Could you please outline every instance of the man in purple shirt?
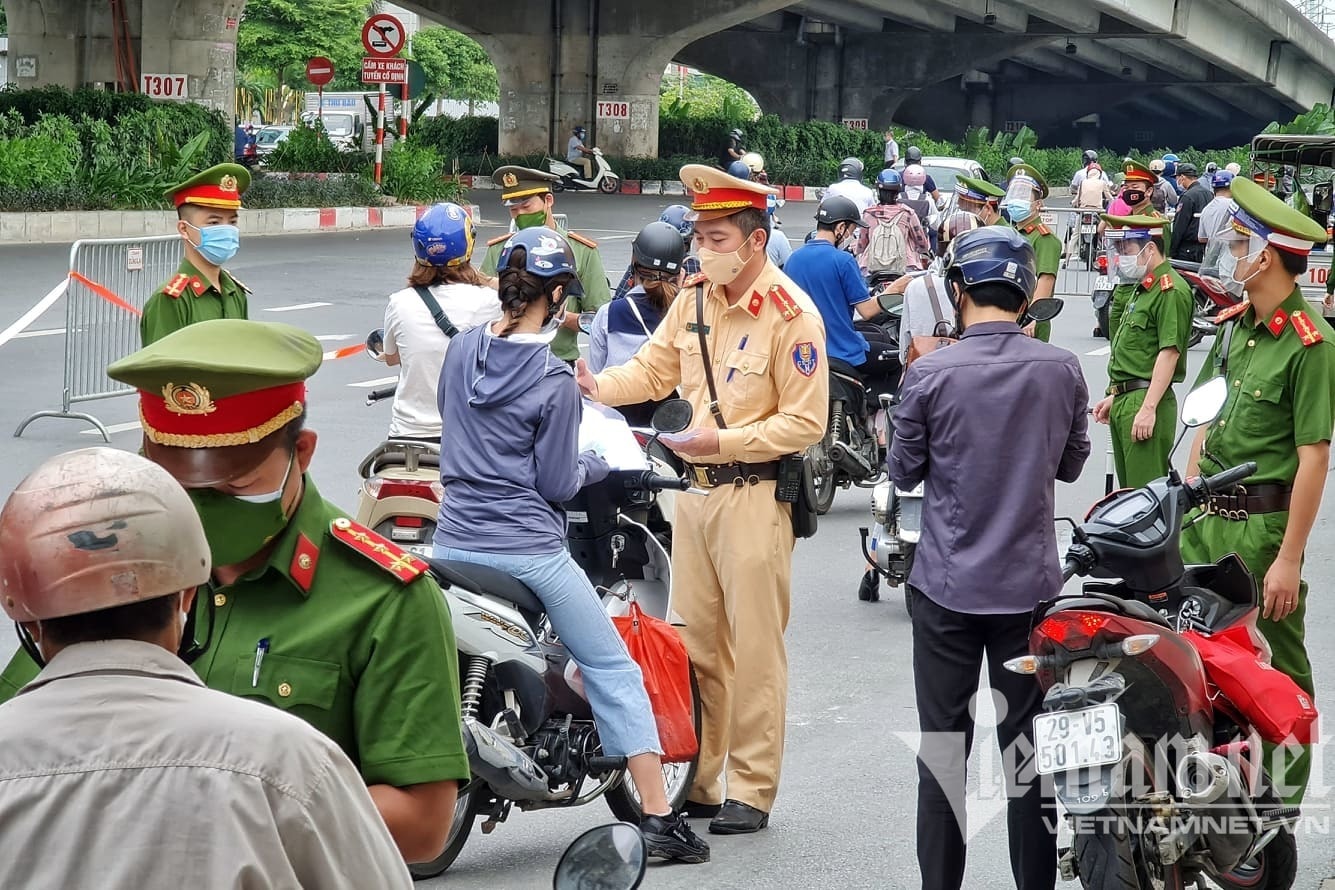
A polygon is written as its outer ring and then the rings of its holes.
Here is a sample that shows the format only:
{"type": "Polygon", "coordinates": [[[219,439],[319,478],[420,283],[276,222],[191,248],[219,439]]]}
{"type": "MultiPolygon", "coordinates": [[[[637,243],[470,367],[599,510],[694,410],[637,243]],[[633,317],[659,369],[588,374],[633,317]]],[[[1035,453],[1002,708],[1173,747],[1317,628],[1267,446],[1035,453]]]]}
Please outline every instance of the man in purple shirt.
{"type": "Polygon", "coordinates": [[[903,490],[925,481],[924,524],[908,583],[912,599],[915,690],[920,726],[917,844],[923,889],[958,890],[963,882],[967,827],[964,823],[966,766],[974,728],[971,705],[986,657],[1006,778],[1012,873],[1018,890],[1054,890],[1056,868],[1055,811],[1050,789],[1044,789],[1033,773],[1031,723],[1041,704],[1041,690],[1033,678],[1006,672],[1002,663],[1027,652],[1031,610],[1039,600],[1054,597],[1062,587],[1054,526],[1054,480],[1075,481],[1091,451],[1086,431],[1088,394],[1078,360],[1069,352],[1023,335],[1017,322],[1037,282],[1034,253],[1025,238],[1013,230],[989,226],[958,237],[945,281],[964,330],[959,342],[919,358],[906,373],[894,419],[895,434],[888,461],[890,478],[903,490]]]}

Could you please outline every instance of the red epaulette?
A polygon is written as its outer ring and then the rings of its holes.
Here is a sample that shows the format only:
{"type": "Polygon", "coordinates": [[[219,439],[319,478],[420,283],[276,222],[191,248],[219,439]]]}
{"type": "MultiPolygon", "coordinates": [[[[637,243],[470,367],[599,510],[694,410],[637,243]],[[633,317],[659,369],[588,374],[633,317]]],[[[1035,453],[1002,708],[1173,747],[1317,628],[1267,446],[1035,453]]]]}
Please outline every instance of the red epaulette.
{"type": "Polygon", "coordinates": [[[299,534],[297,544],[294,550],[293,558],[288,570],[289,577],[304,591],[309,591],[314,577],[320,554],[319,548],[303,534],[299,534]]]}
{"type": "Polygon", "coordinates": [[[1159,286],[1160,290],[1165,292],[1171,290],[1173,285],[1172,275],[1165,273],[1159,280],[1159,286]]]}
{"type": "Polygon", "coordinates": [[[1278,308],[1267,323],[1268,328],[1274,336],[1278,337],[1282,332],[1289,321],[1288,315],[1281,309],[1278,308]]]}
{"type": "Polygon", "coordinates": [[[790,321],[800,316],[803,310],[786,291],[782,285],[775,284],[768,291],[771,300],[781,313],[785,321],[790,321]]]}
{"type": "Polygon", "coordinates": [[[575,232],[567,231],[565,234],[568,239],[574,241],[592,249],[597,249],[598,243],[591,239],[575,232]]]}
{"type": "Polygon", "coordinates": [[[166,295],[174,299],[179,298],[183,293],[187,285],[190,281],[190,276],[183,273],[179,273],[166,284],[162,288],[162,292],[166,295]]]}
{"type": "Polygon", "coordinates": [[[1038,223],[1038,230],[1041,236],[1046,236],[1051,234],[1050,230],[1042,223],[1038,223]]]}
{"type": "Polygon", "coordinates": [[[1250,306],[1249,301],[1244,300],[1222,311],[1215,316],[1214,320],[1215,324],[1222,324],[1222,323],[1242,315],[1250,306]]]}
{"type": "Polygon", "coordinates": [[[1145,276],[1140,283],[1140,287],[1147,290],[1153,287],[1155,280],[1151,272],[1145,276]]]}
{"type": "Polygon", "coordinates": [[[1322,342],[1325,338],[1303,311],[1296,311],[1291,314],[1290,320],[1304,347],[1309,347],[1322,342]]]}
{"type": "Polygon", "coordinates": [[[404,583],[410,582],[428,571],[428,566],[418,557],[405,551],[372,530],[345,517],[340,517],[331,523],[330,533],[333,537],[369,559],[404,583]]]}
{"type": "Polygon", "coordinates": [[[684,279],[682,286],[684,288],[708,283],[708,279],[704,272],[698,272],[684,279]]]}

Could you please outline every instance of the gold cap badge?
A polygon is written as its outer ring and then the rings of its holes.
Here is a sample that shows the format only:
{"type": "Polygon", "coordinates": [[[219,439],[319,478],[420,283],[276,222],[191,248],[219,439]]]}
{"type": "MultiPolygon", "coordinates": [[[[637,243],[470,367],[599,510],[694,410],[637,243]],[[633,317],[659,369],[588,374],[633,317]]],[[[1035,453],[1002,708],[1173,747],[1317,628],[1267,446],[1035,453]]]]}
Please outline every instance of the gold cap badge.
{"type": "Polygon", "coordinates": [[[504,187],[509,188],[515,187],[518,183],[518,178],[513,172],[508,172],[503,174],[502,181],[504,187]]]}
{"type": "Polygon", "coordinates": [[[169,383],[162,389],[166,408],[173,413],[187,415],[203,415],[212,413],[217,410],[207,389],[198,384],[177,385],[169,383]]]}
{"type": "Polygon", "coordinates": [[[692,182],[692,190],[698,194],[703,194],[709,192],[709,184],[701,177],[696,177],[692,182]]]}
{"type": "Polygon", "coordinates": [[[229,174],[223,176],[220,181],[219,186],[221,190],[234,192],[237,191],[238,186],[238,182],[235,176],[229,174]]]}

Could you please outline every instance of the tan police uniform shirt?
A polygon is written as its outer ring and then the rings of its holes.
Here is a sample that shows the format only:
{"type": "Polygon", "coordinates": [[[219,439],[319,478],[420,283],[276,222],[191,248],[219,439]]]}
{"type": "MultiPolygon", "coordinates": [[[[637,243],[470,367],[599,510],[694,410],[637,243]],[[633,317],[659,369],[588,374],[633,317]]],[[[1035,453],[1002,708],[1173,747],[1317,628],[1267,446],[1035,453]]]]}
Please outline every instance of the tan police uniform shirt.
{"type": "Polygon", "coordinates": [[[677,386],[694,409],[693,427],[714,426],[696,322],[696,287],[704,287],[704,318],[708,348],[726,429],[719,430],[720,454],[691,460],[698,463],[763,462],[800,452],[823,436],[828,414],[828,370],[823,323],[813,301],[772,263],[767,263],[747,294],[730,307],[721,289],[700,276],[689,279],[648,342],[627,363],[597,375],[599,400],[612,406],[666,398],[677,386]]]}
{"type": "Polygon", "coordinates": [[[270,707],[205,688],[188,666],[158,645],[124,640],[73,645],[57,654],[39,676],[0,709],[0,819],[6,841],[6,884],[39,890],[97,887],[165,890],[186,887],[266,890],[411,888],[411,878],[358,773],[336,745],[297,718],[270,707]]]}

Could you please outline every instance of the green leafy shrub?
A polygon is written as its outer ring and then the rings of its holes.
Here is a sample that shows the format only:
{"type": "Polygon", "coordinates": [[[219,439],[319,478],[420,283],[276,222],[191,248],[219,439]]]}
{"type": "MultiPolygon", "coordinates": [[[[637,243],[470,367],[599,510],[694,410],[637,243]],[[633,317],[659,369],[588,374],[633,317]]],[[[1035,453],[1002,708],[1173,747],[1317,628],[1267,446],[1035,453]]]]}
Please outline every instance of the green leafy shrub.
{"type": "Polygon", "coordinates": [[[384,203],[372,180],[360,175],[332,175],[322,178],[310,177],[292,178],[268,176],[258,172],[244,197],[245,206],[250,209],[265,209],[299,207],[378,206],[384,203]]]}
{"type": "Polygon", "coordinates": [[[458,199],[465,191],[456,179],[446,179],[442,157],[432,148],[399,143],[385,156],[382,180],[383,191],[405,203],[433,203],[441,201],[458,199]]]}
{"type": "Polygon", "coordinates": [[[56,114],[41,116],[33,126],[22,128],[19,135],[0,140],[0,184],[19,189],[31,189],[46,185],[57,186],[74,182],[78,170],[81,152],[75,127],[67,117],[56,114]]]}
{"type": "Polygon", "coordinates": [[[456,119],[442,116],[419,119],[411,125],[410,138],[416,143],[433,148],[443,159],[450,160],[458,157],[497,153],[499,133],[497,119],[493,117],[468,117],[456,119]]]}
{"type": "Polygon", "coordinates": [[[265,161],[270,170],[285,172],[344,173],[356,172],[367,165],[367,157],[359,151],[342,151],[331,142],[318,119],[310,124],[302,124],[290,131],[286,139],[279,143],[265,161]]]}

